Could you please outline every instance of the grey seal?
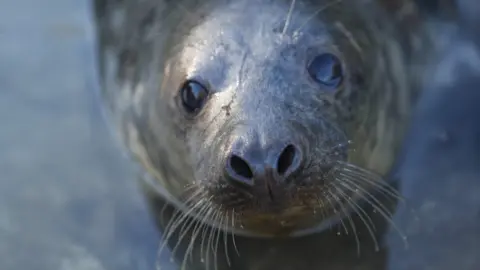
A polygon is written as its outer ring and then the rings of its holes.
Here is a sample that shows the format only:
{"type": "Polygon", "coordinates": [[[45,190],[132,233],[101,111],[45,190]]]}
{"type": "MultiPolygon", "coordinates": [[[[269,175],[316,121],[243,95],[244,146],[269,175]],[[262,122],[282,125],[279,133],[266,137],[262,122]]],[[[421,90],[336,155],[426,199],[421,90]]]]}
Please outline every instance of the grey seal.
{"type": "Polygon", "coordinates": [[[409,56],[414,53],[409,37],[401,31],[379,1],[242,0],[120,1],[96,0],[96,7],[100,48],[99,53],[104,99],[120,136],[130,153],[148,171],[149,189],[173,206],[180,213],[171,217],[171,227],[194,228],[193,238],[204,238],[199,232],[204,224],[222,231],[249,237],[284,238],[301,237],[339,223],[357,232],[351,215],[355,215],[366,226],[366,233],[374,237],[375,225],[371,214],[389,220],[389,210],[377,194],[387,200],[396,200],[399,193],[384,180],[393,164],[419,94],[411,82],[409,56]],[[369,204],[375,214],[365,212],[363,204],[369,204]]]}

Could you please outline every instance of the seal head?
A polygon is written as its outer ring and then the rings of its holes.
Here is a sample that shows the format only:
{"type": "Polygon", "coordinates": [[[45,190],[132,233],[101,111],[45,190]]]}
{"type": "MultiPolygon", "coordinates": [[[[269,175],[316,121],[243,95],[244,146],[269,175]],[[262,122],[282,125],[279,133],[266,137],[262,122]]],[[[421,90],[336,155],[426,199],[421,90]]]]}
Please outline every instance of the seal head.
{"type": "Polygon", "coordinates": [[[154,31],[166,33],[163,37],[151,35],[150,48],[136,52],[145,63],[136,63],[139,76],[132,99],[131,111],[126,125],[129,147],[152,174],[163,193],[186,214],[196,216],[205,223],[241,234],[272,236],[300,235],[327,225],[329,220],[337,219],[361,210],[359,204],[376,190],[394,194],[381,178],[391,166],[408,117],[412,97],[406,89],[400,45],[396,41],[394,29],[387,24],[378,25],[372,16],[376,16],[374,2],[360,1],[237,1],[218,0],[214,1],[184,1],[181,11],[169,11],[164,20],[175,21],[171,30],[162,30],[161,26],[154,31]]]}

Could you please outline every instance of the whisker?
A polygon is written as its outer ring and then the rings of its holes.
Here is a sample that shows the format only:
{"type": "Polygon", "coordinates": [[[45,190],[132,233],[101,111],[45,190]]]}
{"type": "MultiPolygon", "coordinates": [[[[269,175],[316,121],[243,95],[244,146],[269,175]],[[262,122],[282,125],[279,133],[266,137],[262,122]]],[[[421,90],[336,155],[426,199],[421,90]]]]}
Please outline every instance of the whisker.
{"type": "MultiPolygon", "coordinates": [[[[339,188],[337,191],[343,194],[343,195],[347,202],[352,208],[359,217],[364,224],[368,231],[371,237],[374,242],[374,247],[375,251],[379,252],[379,247],[377,239],[374,232],[375,230],[375,226],[369,215],[349,196],[341,189],[339,188]],[[365,217],[367,218],[369,222],[365,221],[365,217]]],[[[359,257],[360,255],[360,250],[358,253],[359,257]]]]}
{"type": "Polygon", "coordinates": [[[359,54],[363,55],[364,53],[359,43],[355,38],[353,34],[344,26],[344,24],[338,21],[336,23],[335,21],[335,26],[340,30],[349,41],[355,49],[359,54]]]}
{"type": "Polygon", "coordinates": [[[340,161],[338,162],[341,166],[340,171],[344,173],[347,173],[352,176],[356,176],[366,182],[374,186],[381,191],[395,199],[399,200],[404,201],[404,199],[401,195],[395,188],[391,186],[378,175],[365,169],[350,163],[340,161]]]}
{"type": "MultiPolygon", "coordinates": [[[[189,212],[191,212],[195,210],[200,204],[201,206],[202,201],[201,200],[189,208],[191,209],[186,213],[185,214],[182,210],[176,209],[172,217],[165,228],[164,232],[162,235],[162,240],[163,242],[160,247],[157,253],[159,257],[160,255],[177,228],[188,216],[189,212]]],[[[188,198],[185,202],[187,206],[199,196],[202,194],[202,190],[198,190],[198,191],[192,194],[190,198],[188,198]]]]}
{"type": "Polygon", "coordinates": [[[399,192],[395,190],[395,188],[390,186],[386,181],[380,180],[372,180],[372,178],[365,175],[360,174],[353,171],[346,171],[342,172],[343,175],[360,183],[366,183],[370,185],[382,194],[388,199],[393,200],[397,200],[402,202],[405,200],[404,199],[399,192]]]}
{"type": "Polygon", "coordinates": [[[380,209],[381,210],[389,216],[392,216],[393,214],[390,210],[386,208],[386,207],[380,200],[376,198],[374,194],[357,183],[354,179],[347,177],[343,176],[345,177],[342,177],[340,183],[345,184],[345,182],[353,186],[355,188],[348,186],[354,193],[358,194],[359,191],[363,194],[365,195],[364,199],[369,200],[369,199],[373,201],[380,209]]]}
{"type": "MultiPolygon", "coordinates": [[[[164,231],[161,237],[162,239],[160,242],[157,253],[157,259],[155,265],[156,269],[159,270],[161,269],[160,261],[162,251],[168,240],[167,239],[165,236],[169,231],[169,226],[172,223],[175,216],[181,213],[181,211],[177,209],[174,209],[173,217],[170,220],[166,226],[164,231]]],[[[167,208],[165,204],[162,210],[162,211],[162,212],[167,208]]]]}
{"type": "MultiPolygon", "coordinates": [[[[360,191],[364,193],[371,198],[377,202],[379,202],[379,199],[378,199],[374,196],[372,192],[378,191],[376,190],[369,191],[366,186],[362,185],[365,181],[361,178],[352,177],[351,175],[346,175],[342,173],[339,173],[339,175],[343,180],[347,181],[347,180],[356,187],[357,191],[360,191]]],[[[392,215],[392,213],[386,209],[382,209],[385,211],[390,215],[392,215]]],[[[389,197],[386,198],[390,200],[391,203],[393,198],[389,197]]],[[[380,194],[386,195],[384,193],[380,192],[380,194]]],[[[374,188],[377,186],[373,186],[374,188]]]]}
{"type": "Polygon", "coordinates": [[[214,239],[215,244],[214,251],[213,249],[215,261],[215,270],[217,270],[218,260],[217,255],[218,257],[218,254],[219,238],[221,234],[222,229],[221,228],[223,225],[223,213],[220,211],[218,211],[218,213],[215,219],[217,220],[219,225],[218,228],[216,230],[216,235],[214,236],[215,240],[214,239]]]}
{"type": "Polygon", "coordinates": [[[320,13],[324,11],[330,7],[343,1],[341,0],[335,0],[333,1],[328,3],[321,7],[315,12],[305,20],[305,21],[298,29],[294,31],[294,35],[297,35],[300,30],[312,19],[320,13]]]}
{"type": "MultiPolygon", "coordinates": [[[[182,269],[186,266],[187,258],[189,256],[192,261],[192,257],[193,247],[198,235],[199,231],[200,224],[203,224],[203,220],[197,220],[194,218],[192,218],[192,225],[194,224],[195,226],[192,232],[191,238],[187,247],[182,264],[182,269]]],[[[177,248],[180,243],[180,242],[186,234],[186,232],[190,230],[191,224],[181,235],[177,244],[173,249],[173,253],[175,253],[177,248]]],[[[204,213],[208,211],[208,203],[203,203],[198,213],[199,213],[200,216],[204,213]]]]}
{"type": "MultiPolygon", "coordinates": [[[[331,206],[335,214],[339,211],[336,208],[336,204],[334,203],[330,200],[330,196],[332,196],[331,191],[330,193],[329,188],[327,185],[326,191],[331,194],[327,194],[325,197],[331,206]]],[[[346,235],[349,235],[347,227],[344,222],[343,219],[340,219],[340,222],[342,226],[344,229],[346,235]]]]}
{"type": "Polygon", "coordinates": [[[180,224],[174,224],[176,223],[180,223],[192,213],[197,209],[204,199],[202,198],[203,192],[202,190],[199,190],[194,193],[193,193],[191,197],[186,200],[185,203],[186,207],[190,209],[189,210],[185,212],[186,211],[181,211],[179,212],[182,217],[181,219],[171,219],[174,220],[176,221],[172,224],[173,230],[180,224]],[[203,199],[199,199],[196,203],[195,201],[199,197],[203,199]],[[193,202],[195,202],[195,204],[190,204],[193,202]]]}
{"type": "MultiPolygon", "coordinates": [[[[214,228],[212,228],[209,230],[208,243],[207,241],[206,252],[207,250],[206,259],[206,269],[210,269],[210,260],[211,256],[210,255],[210,251],[213,251],[212,243],[213,241],[213,237],[215,233],[214,228]]],[[[218,210],[215,209],[212,216],[212,220],[215,221],[218,214],[218,210]]],[[[214,255],[214,259],[216,259],[216,254],[212,254],[214,255]]]]}
{"type": "MultiPolygon", "coordinates": [[[[172,253],[174,253],[175,254],[181,242],[185,236],[188,232],[191,226],[193,226],[195,223],[195,218],[189,217],[186,220],[185,218],[185,222],[182,222],[182,225],[179,230],[180,236],[177,240],[177,242],[173,249],[172,248],[172,253]]],[[[200,205],[199,208],[201,207],[200,205]]]]}
{"type": "Polygon", "coordinates": [[[315,197],[318,204],[318,206],[316,205],[314,205],[312,210],[314,217],[317,213],[317,207],[321,217],[323,220],[324,216],[323,214],[324,212],[324,204],[322,200],[321,200],[317,194],[315,194],[315,197]]]}
{"type": "MultiPolygon", "coordinates": [[[[206,262],[207,260],[206,256],[208,255],[208,246],[207,249],[207,253],[204,252],[205,246],[205,240],[207,237],[206,233],[207,234],[210,228],[208,227],[210,226],[204,226],[203,229],[202,234],[201,249],[200,254],[201,252],[201,260],[202,262],[206,262]]],[[[205,216],[206,218],[211,219],[214,213],[214,209],[215,208],[211,207],[205,216]]]]}
{"type": "Polygon", "coordinates": [[[356,188],[357,189],[365,193],[365,195],[369,197],[370,198],[364,197],[365,201],[369,203],[372,207],[384,217],[387,221],[398,233],[405,245],[405,247],[408,247],[408,243],[407,238],[403,232],[399,229],[391,217],[392,217],[392,213],[379,201],[372,194],[365,190],[360,186],[356,183],[350,180],[350,179],[345,178],[339,183],[341,184],[351,191],[355,193],[357,192],[356,188]],[[344,182],[348,182],[350,184],[355,187],[355,189],[345,184],[344,182]]]}
{"type": "MultiPolygon", "coordinates": [[[[228,242],[227,244],[228,236],[228,230],[229,216],[227,211],[224,216],[225,220],[226,220],[224,223],[223,236],[222,234],[224,241],[224,247],[227,263],[229,267],[231,267],[231,263],[229,255],[228,242]]],[[[223,217],[222,220],[223,222],[223,217]]]]}
{"type": "MultiPolygon", "coordinates": [[[[320,214],[322,219],[328,216],[327,213],[326,207],[325,206],[324,201],[319,198],[318,195],[316,197],[317,201],[320,205],[321,202],[320,209],[320,214]]],[[[329,222],[329,226],[330,230],[332,228],[332,224],[330,223],[329,222]]],[[[328,198],[327,199],[328,201],[328,198]]]]}
{"type": "MultiPolygon", "coordinates": [[[[203,228],[208,227],[207,223],[206,222],[209,217],[208,213],[212,210],[210,210],[211,206],[211,202],[209,200],[208,202],[204,204],[204,208],[202,212],[198,214],[202,216],[202,218],[196,227],[196,232],[193,233],[196,234],[195,238],[197,238],[203,228]]],[[[192,253],[190,253],[190,260],[193,260],[192,255],[192,253]]]]}
{"type": "MultiPolygon", "coordinates": [[[[198,189],[193,192],[194,193],[188,194],[188,196],[184,199],[183,203],[188,207],[188,205],[195,201],[198,198],[203,198],[203,196],[205,193],[203,189],[198,189]]],[[[184,191],[183,194],[186,194],[184,191]]]]}
{"type": "Polygon", "coordinates": [[[343,213],[344,213],[347,218],[350,225],[352,229],[352,231],[356,241],[357,249],[358,254],[360,254],[360,243],[356,229],[356,227],[351,217],[341,201],[334,193],[330,191],[330,187],[332,187],[339,191],[339,188],[332,184],[330,184],[328,188],[328,193],[332,196],[338,201],[343,213]]]}
{"type": "Polygon", "coordinates": [[[188,224],[193,224],[191,223],[195,220],[194,218],[189,216],[189,213],[192,212],[198,208],[201,207],[204,202],[205,201],[201,200],[198,202],[190,208],[188,212],[184,213],[182,213],[181,218],[179,218],[176,222],[175,220],[175,225],[172,225],[171,229],[168,234],[166,239],[163,241],[165,241],[163,246],[162,244],[162,249],[166,246],[165,244],[167,243],[170,238],[174,233],[179,226],[182,225],[181,229],[180,227],[180,232],[182,232],[181,238],[178,240],[176,245],[172,252],[172,256],[174,256],[176,249],[187,232],[189,230],[185,230],[185,226],[188,224]],[[192,218],[191,222],[183,222],[185,221],[189,219],[187,218],[192,218]]]}
{"type": "Polygon", "coordinates": [[[292,0],[291,3],[291,7],[290,5],[289,11],[287,15],[286,21],[282,32],[282,36],[285,36],[286,33],[289,25],[290,23],[294,8],[296,0],[292,0]]]}
{"type": "MultiPolygon", "coordinates": [[[[231,233],[233,245],[235,250],[237,254],[237,256],[241,257],[240,256],[240,253],[237,247],[236,243],[234,230],[232,230],[231,233]]],[[[231,224],[232,228],[235,228],[235,210],[232,210],[232,222],[231,224]]]]}
{"type": "Polygon", "coordinates": [[[161,242],[162,242],[159,248],[157,253],[157,257],[161,257],[160,256],[163,250],[167,244],[170,238],[173,233],[172,225],[177,221],[175,220],[182,216],[182,211],[177,209],[175,209],[175,211],[172,217],[165,228],[161,238],[162,238],[161,242]]]}
{"type": "MultiPolygon", "coordinates": [[[[373,221],[366,211],[357,203],[351,197],[350,199],[351,203],[355,206],[356,209],[361,212],[362,215],[368,219],[368,224],[372,227],[374,231],[376,231],[376,227],[373,221]]],[[[355,192],[355,194],[359,195],[361,199],[365,199],[365,195],[363,194],[358,194],[358,192],[355,192]]],[[[336,182],[342,182],[342,179],[337,177],[336,180],[336,182]]],[[[350,188],[351,191],[354,188],[350,188]]],[[[357,212],[359,215],[361,214],[357,212]]],[[[345,184],[347,183],[342,183],[345,184]]]]}
{"type": "Polygon", "coordinates": [[[366,178],[352,174],[346,174],[342,172],[338,174],[338,175],[349,180],[354,182],[358,185],[364,187],[365,190],[372,190],[372,192],[375,192],[379,194],[377,195],[383,195],[384,198],[390,202],[395,202],[400,201],[402,197],[399,195],[393,195],[389,193],[385,192],[379,187],[382,187],[374,183],[371,184],[368,180],[368,178],[366,178]]]}

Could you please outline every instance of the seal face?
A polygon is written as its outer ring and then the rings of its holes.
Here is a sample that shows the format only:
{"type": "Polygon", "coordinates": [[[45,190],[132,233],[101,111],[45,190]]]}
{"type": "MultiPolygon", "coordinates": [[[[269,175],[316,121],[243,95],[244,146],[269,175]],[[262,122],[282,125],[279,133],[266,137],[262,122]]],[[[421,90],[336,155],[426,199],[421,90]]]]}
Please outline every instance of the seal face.
{"type": "MultiPolygon", "coordinates": [[[[129,148],[155,178],[163,194],[186,214],[195,215],[204,222],[223,229],[243,234],[273,236],[302,234],[320,227],[332,219],[348,215],[351,211],[360,212],[360,201],[376,202],[372,193],[377,190],[392,197],[394,193],[381,178],[390,169],[410,111],[411,97],[405,86],[402,58],[393,28],[375,23],[369,6],[375,6],[369,1],[323,1],[211,0],[207,1],[182,1],[181,7],[162,9],[150,3],[160,26],[145,34],[142,45],[136,44],[128,51],[134,62],[120,62],[115,80],[129,95],[120,100],[118,91],[107,98],[117,100],[115,105],[129,148]]],[[[125,9],[125,16],[138,13],[125,9]]]]}

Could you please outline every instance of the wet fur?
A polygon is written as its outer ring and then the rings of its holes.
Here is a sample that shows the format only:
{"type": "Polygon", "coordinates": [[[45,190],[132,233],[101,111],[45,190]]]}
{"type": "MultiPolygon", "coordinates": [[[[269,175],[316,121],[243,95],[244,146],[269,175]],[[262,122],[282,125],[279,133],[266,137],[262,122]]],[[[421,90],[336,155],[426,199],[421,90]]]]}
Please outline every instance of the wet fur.
{"type": "MultiPolygon", "coordinates": [[[[321,1],[313,4],[308,1],[271,1],[249,0],[235,3],[225,0],[199,1],[99,1],[96,7],[99,23],[100,64],[102,68],[105,100],[127,147],[154,178],[153,184],[166,200],[176,206],[178,213],[170,215],[170,224],[166,231],[167,241],[174,233],[193,230],[193,237],[218,250],[220,231],[210,232],[206,224],[237,234],[286,236],[313,229],[325,219],[346,217],[337,223],[355,236],[356,248],[360,249],[360,229],[355,228],[356,220],[363,224],[364,232],[378,249],[376,230],[369,208],[388,221],[390,212],[386,202],[398,199],[398,193],[383,180],[392,165],[410,117],[410,113],[418,94],[410,83],[408,56],[415,53],[408,36],[404,36],[384,15],[373,1],[321,1]],[[219,172],[232,136],[242,125],[252,129],[261,136],[276,137],[288,134],[295,140],[302,142],[309,154],[301,178],[278,205],[286,212],[292,208],[295,213],[262,223],[262,205],[254,199],[246,198],[223,183],[219,172]],[[347,74],[346,84],[334,94],[323,92],[310,83],[303,67],[309,57],[305,45],[315,48],[320,43],[320,48],[336,51],[343,61],[347,74]],[[176,94],[181,81],[195,75],[217,91],[200,115],[192,118],[182,113],[176,94]],[[230,19],[233,30],[220,34],[212,30],[217,25],[228,25],[230,19]],[[189,215],[197,215],[198,219],[190,219],[189,215]],[[243,14],[263,14],[250,17],[243,14]],[[235,28],[241,25],[243,32],[235,28]]],[[[182,233],[178,237],[178,244],[186,236],[182,233]]],[[[187,248],[186,255],[191,254],[193,247],[187,248]]]]}

